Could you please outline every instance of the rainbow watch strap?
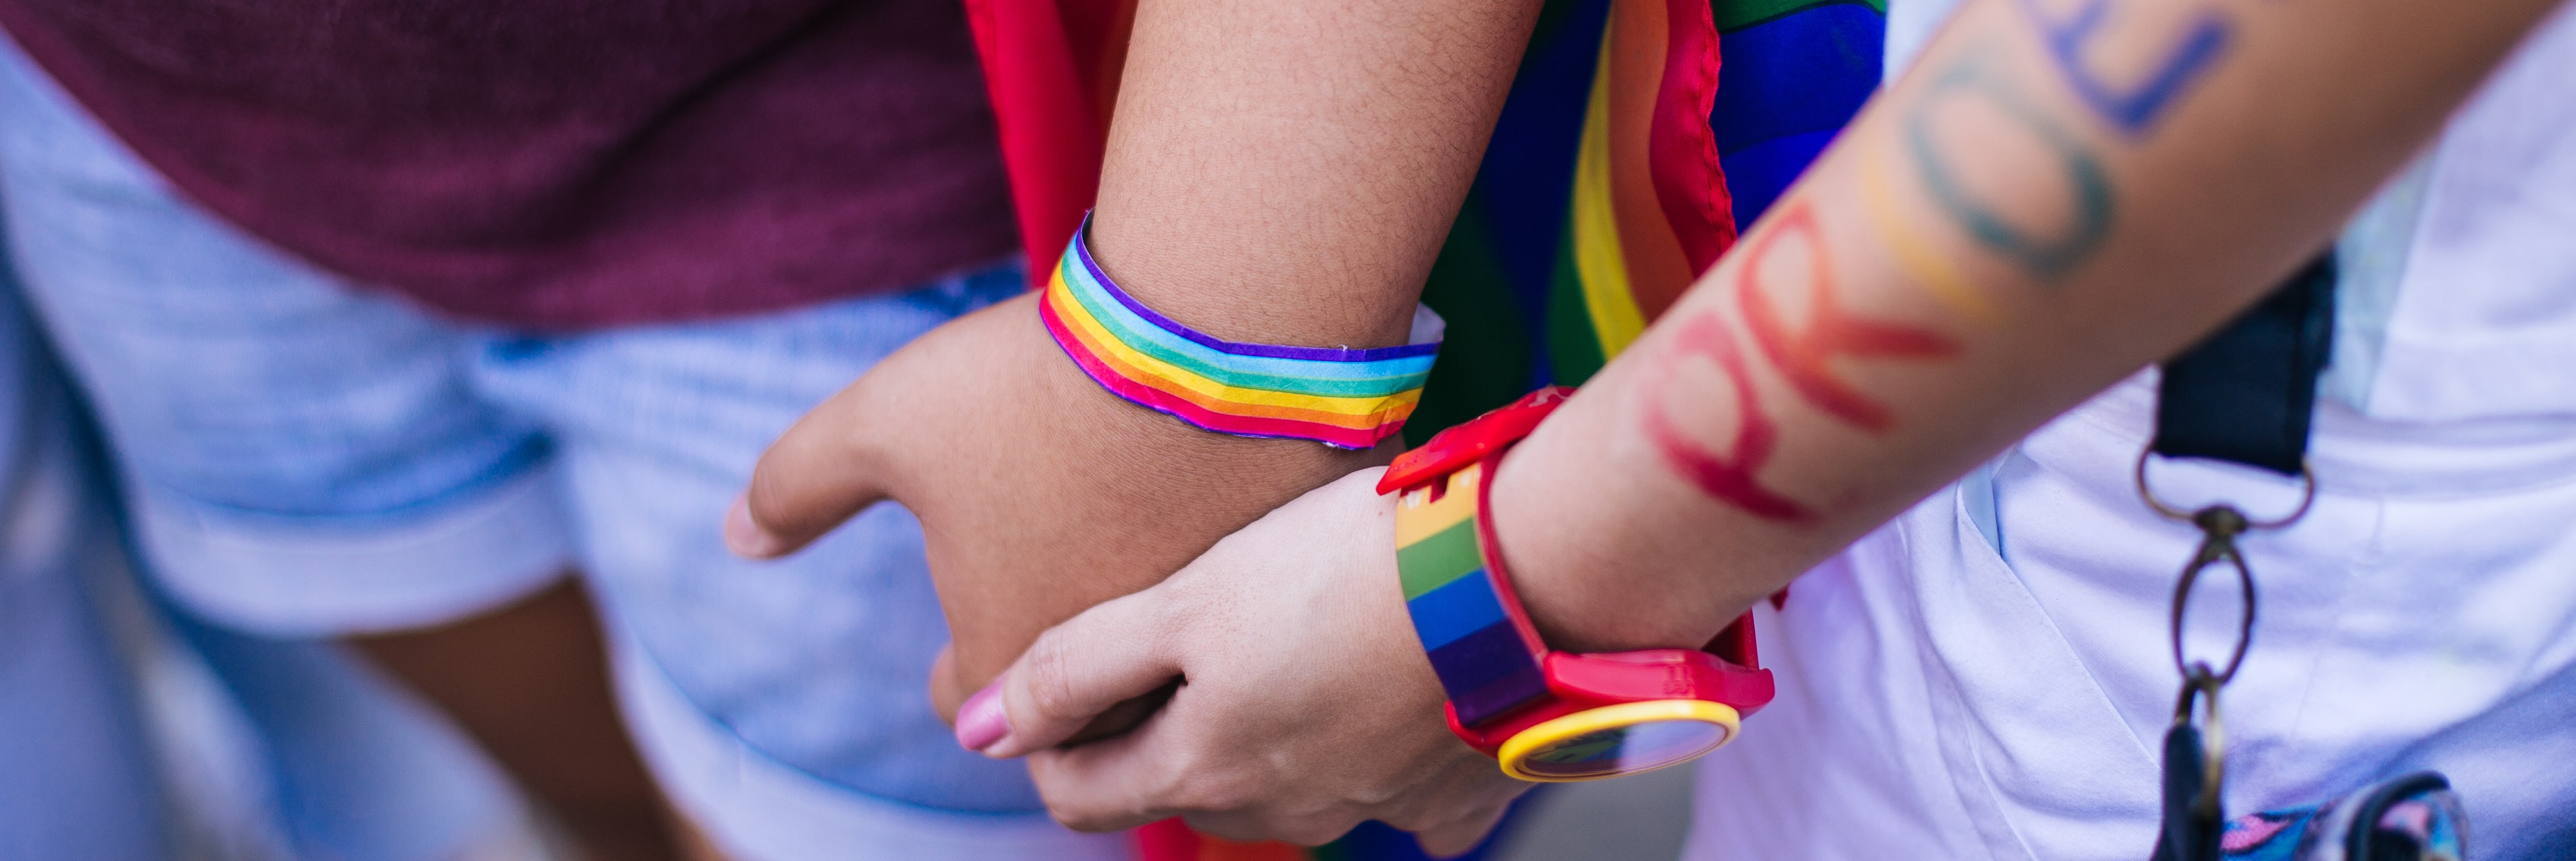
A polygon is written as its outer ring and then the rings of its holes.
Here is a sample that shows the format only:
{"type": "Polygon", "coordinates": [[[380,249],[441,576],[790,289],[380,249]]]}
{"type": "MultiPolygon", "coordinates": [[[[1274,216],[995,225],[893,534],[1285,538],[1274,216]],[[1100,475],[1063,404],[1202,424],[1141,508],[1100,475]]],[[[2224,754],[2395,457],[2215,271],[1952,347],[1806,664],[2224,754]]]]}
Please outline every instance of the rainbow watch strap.
{"type": "Polygon", "coordinates": [[[1487,468],[1496,461],[1490,458],[1464,467],[1433,483],[1401,492],[1396,515],[1397,561],[1409,615],[1461,725],[1475,726],[1546,695],[1549,687],[1540,662],[1545,649],[1500,567],[1492,565],[1479,515],[1485,501],[1487,468]]]}
{"type": "Polygon", "coordinates": [[[1206,430],[1242,436],[1308,439],[1341,448],[1365,449],[1398,432],[1415,407],[1438,349],[1438,318],[1425,310],[1416,317],[1414,344],[1368,349],[1321,348],[1235,343],[1197,332],[1149,309],[1118,288],[1097,265],[1086,247],[1087,220],[1071,241],[1040,301],[1041,318],[1060,347],[1096,382],[1121,397],[1206,430]]]}

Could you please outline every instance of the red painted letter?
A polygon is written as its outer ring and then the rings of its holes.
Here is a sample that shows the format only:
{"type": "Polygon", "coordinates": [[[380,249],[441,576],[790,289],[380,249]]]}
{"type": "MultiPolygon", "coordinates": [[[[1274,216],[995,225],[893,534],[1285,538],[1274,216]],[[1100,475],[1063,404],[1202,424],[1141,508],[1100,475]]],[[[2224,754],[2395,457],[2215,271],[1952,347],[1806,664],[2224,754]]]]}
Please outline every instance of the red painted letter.
{"type": "Polygon", "coordinates": [[[1740,350],[1722,322],[1711,313],[1701,312],[1680,323],[1673,349],[1658,358],[1657,379],[1648,383],[1645,432],[1675,471],[1709,495],[1762,518],[1793,521],[1809,519],[1813,513],[1801,504],[1761,486],[1756,475],[1772,454],[1777,442],[1777,428],[1762,409],[1740,350]],[[1677,425],[1663,405],[1680,362],[1695,354],[1713,361],[1734,387],[1740,423],[1731,451],[1723,454],[1708,449],[1677,425]]]}
{"type": "Polygon", "coordinates": [[[1802,200],[1754,240],[1738,278],[1738,292],[1748,329],[1769,359],[1805,400],[1824,412],[1870,431],[1886,431],[1894,425],[1893,411],[1835,375],[1828,362],[1837,356],[1876,358],[1936,358],[1954,355],[1957,345],[1933,332],[1852,317],[1838,306],[1830,265],[1812,209],[1802,200]],[[1780,243],[1793,237],[1805,248],[1808,267],[1808,309],[1804,328],[1794,329],[1787,325],[1762,287],[1762,270],[1780,243]]]}

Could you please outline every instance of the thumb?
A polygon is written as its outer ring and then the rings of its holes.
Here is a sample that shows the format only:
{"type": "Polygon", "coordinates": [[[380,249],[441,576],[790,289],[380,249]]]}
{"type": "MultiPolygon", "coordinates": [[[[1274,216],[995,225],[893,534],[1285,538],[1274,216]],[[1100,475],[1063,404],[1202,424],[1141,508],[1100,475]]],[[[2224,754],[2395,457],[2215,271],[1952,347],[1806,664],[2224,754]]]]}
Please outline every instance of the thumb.
{"type": "Polygon", "coordinates": [[[1160,692],[1183,672],[1161,625],[1164,590],[1158,587],[1098,605],[1042,635],[1009,670],[960,710],[958,729],[960,743],[996,758],[1016,757],[1072,740],[1096,720],[1125,702],[1160,692]]]}
{"type": "Polygon", "coordinates": [[[865,377],[802,417],[761,455],[748,486],[726,516],[722,531],[728,547],[738,555],[753,558],[770,558],[792,553],[886,496],[875,459],[866,456],[876,431],[865,377]]]}

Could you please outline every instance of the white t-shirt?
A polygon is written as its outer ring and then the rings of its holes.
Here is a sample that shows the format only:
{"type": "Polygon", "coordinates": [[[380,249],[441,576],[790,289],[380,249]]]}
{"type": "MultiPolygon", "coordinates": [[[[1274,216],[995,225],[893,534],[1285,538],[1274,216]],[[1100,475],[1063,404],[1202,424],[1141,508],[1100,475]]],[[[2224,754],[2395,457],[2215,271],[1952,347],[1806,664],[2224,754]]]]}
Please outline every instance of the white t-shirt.
{"type": "MultiPolygon", "coordinates": [[[[2322,492],[2300,524],[2244,541],[2262,589],[2258,632],[2243,672],[2224,694],[2230,815],[2314,804],[2407,770],[2434,768],[2450,775],[2470,814],[2478,858],[2576,858],[2576,360],[2576,12],[2561,12],[2461,112],[2429,153],[2356,219],[2341,246],[2338,338],[2310,451],[2322,492]]],[[[2177,681],[2165,636],[2170,591],[2198,533],[2152,514],[2137,500],[2130,469],[2152,429],[2153,371],[2127,381],[2044,427],[1971,480],[1940,493],[1802,579],[1763,632],[1782,695],[1702,767],[1690,859],[1867,858],[2144,859],[2155,839],[2158,743],[2172,720],[2177,681]]],[[[2256,513],[2293,504],[2296,486],[2251,470],[2186,463],[2158,466],[2158,490],[2180,503],[2233,499],[2256,513]]],[[[1956,0],[1895,0],[1889,7],[1889,69],[1901,69],[1956,0]]],[[[2191,642],[2213,652],[2232,631],[2233,582],[2221,576],[2202,591],[2191,642]]]]}

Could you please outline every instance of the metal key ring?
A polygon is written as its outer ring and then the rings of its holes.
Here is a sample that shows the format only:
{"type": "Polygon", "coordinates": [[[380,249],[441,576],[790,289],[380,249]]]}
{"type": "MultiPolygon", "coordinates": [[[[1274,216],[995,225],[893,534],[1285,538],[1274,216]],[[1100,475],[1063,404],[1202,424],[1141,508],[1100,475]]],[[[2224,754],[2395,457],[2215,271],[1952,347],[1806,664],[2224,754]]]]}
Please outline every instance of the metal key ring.
{"type": "Polygon", "coordinates": [[[2220,817],[2220,804],[2225,771],[2226,738],[2218,701],[2219,688],[2225,684],[2224,678],[2213,674],[2206,663],[2196,662],[2184,670],[2185,682],[2177,706],[2176,725],[2190,724],[2195,702],[2201,706],[2206,719],[2200,723],[2203,749],[2203,779],[2200,791],[2191,802],[2195,812],[2213,822],[2220,817]]]}
{"type": "MultiPolygon", "coordinates": [[[[2134,479],[2140,496],[2152,510],[2168,518],[2188,522],[2194,521],[2199,511],[2189,511],[2166,504],[2155,495],[2148,479],[2148,461],[2155,456],[2153,449],[2142,449],[2134,469],[2134,479]]],[[[2269,530],[2284,527],[2299,520],[2311,507],[2317,495],[2317,482],[2313,471],[2303,457],[2299,476],[2303,485],[2301,501],[2296,508],[2283,517],[2266,520],[2246,519],[2248,529],[2269,530]]]]}

